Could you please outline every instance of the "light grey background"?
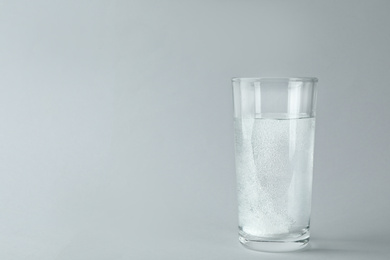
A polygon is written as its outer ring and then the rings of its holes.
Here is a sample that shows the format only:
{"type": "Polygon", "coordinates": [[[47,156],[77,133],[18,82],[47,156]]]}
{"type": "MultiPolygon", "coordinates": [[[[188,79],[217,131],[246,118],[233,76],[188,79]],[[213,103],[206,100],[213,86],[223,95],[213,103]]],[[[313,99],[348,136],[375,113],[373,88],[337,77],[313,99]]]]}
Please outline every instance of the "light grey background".
{"type": "Polygon", "coordinates": [[[0,1],[0,247],[0,259],[78,260],[95,259],[390,259],[389,190],[390,132],[390,1],[109,1],[10,1],[0,1]],[[231,76],[317,76],[319,81],[312,217],[312,248],[308,251],[289,254],[265,254],[247,250],[238,244],[234,163],[231,76]]]}

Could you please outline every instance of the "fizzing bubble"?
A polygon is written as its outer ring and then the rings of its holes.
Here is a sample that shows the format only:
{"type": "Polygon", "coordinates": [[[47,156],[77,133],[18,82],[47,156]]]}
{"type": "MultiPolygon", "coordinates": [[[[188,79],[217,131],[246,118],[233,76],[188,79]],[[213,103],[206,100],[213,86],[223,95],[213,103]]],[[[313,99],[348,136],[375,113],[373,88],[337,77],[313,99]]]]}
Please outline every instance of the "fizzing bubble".
{"type": "Polygon", "coordinates": [[[258,237],[276,237],[288,234],[303,232],[308,225],[310,216],[311,177],[313,160],[314,128],[314,118],[302,118],[298,119],[235,119],[236,173],[237,171],[239,210],[239,226],[241,231],[248,235],[258,237]]]}

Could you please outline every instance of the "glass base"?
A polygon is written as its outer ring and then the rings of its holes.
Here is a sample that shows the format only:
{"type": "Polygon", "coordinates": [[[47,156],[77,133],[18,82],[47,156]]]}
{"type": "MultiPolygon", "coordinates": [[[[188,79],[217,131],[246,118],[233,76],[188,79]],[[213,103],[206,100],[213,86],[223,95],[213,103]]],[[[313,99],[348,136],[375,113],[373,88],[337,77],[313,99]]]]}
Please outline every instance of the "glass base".
{"type": "Polygon", "coordinates": [[[309,232],[297,238],[291,239],[281,240],[275,239],[265,239],[255,238],[257,239],[249,238],[251,239],[246,238],[240,234],[239,236],[239,240],[242,245],[247,248],[253,250],[265,252],[286,252],[302,250],[308,245],[310,237],[309,232]]]}

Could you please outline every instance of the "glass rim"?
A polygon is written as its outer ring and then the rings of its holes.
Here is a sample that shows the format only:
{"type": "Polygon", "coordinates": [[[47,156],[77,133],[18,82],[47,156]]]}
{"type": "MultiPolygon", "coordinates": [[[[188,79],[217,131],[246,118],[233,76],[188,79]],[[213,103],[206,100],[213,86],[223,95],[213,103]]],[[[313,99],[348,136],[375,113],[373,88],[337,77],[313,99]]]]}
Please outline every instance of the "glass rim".
{"type": "Polygon", "coordinates": [[[243,81],[248,82],[248,81],[253,82],[309,82],[316,83],[318,82],[318,78],[314,77],[233,77],[232,80],[232,82],[239,82],[243,81]]]}

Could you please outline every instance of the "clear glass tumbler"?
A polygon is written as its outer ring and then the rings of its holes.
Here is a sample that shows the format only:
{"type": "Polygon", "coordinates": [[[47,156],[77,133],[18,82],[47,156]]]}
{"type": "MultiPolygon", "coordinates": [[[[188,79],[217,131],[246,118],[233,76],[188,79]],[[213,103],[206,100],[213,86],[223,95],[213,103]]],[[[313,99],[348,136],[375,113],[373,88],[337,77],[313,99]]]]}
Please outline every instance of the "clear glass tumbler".
{"type": "Polygon", "coordinates": [[[277,252],[292,251],[302,249],[308,244],[310,236],[309,230],[310,226],[311,201],[315,123],[315,113],[317,89],[317,78],[233,78],[233,84],[236,170],[237,180],[239,223],[239,241],[248,248],[260,251],[277,252]]]}

